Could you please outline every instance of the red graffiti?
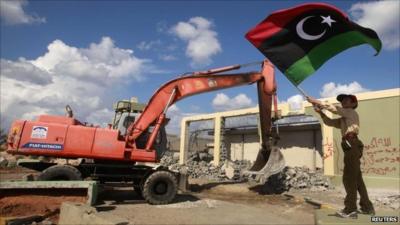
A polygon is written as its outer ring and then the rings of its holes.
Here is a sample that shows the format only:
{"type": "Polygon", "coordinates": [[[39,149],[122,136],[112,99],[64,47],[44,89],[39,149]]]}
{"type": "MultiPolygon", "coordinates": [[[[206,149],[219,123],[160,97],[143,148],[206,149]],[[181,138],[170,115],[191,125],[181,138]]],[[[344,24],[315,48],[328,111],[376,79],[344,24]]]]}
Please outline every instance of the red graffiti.
{"type": "Polygon", "coordinates": [[[362,172],[367,174],[371,173],[379,175],[386,175],[388,173],[395,172],[397,168],[395,167],[390,167],[392,168],[387,167],[381,168],[372,167],[370,168],[362,168],[362,172]]]}
{"type": "Polygon", "coordinates": [[[365,145],[364,148],[365,149],[367,150],[371,148],[384,147],[392,146],[391,145],[391,139],[389,138],[381,138],[373,137],[368,145],[365,145]]]}
{"type": "Polygon", "coordinates": [[[391,137],[373,137],[364,147],[364,151],[363,156],[361,160],[361,168],[364,173],[369,174],[384,175],[392,173],[398,170],[398,166],[400,162],[400,148],[392,146],[391,137]],[[387,164],[396,164],[396,166],[391,166],[387,164]]]}
{"type": "Polygon", "coordinates": [[[334,150],[333,144],[331,141],[330,143],[327,137],[323,145],[324,152],[323,157],[324,160],[328,158],[333,156],[334,150]]]}

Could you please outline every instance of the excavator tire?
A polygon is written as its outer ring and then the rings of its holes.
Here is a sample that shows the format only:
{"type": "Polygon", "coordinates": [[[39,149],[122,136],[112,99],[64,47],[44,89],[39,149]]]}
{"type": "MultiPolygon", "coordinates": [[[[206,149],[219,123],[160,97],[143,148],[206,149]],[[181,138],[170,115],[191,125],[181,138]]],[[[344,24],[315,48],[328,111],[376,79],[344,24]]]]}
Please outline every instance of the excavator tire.
{"type": "Polygon", "coordinates": [[[142,191],[144,199],[149,203],[155,205],[169,204],[175,197],[177,192],[177,180],[174,174],[170,172],[166,171],[156,171],[149,176],[146,180],[143,186],[143,190],[142,191]]]}
{"type": "Polygon", "coordinates": [[[48,168],[41,172],[41,173],[37,178],[37,180],[42,181],[46,181],[67,180],[71,180],[69,181],[78,180],[82,180],[82,175],[80,171],[74,167],[73,166],[65,165],[55,165],[48,168]]]}

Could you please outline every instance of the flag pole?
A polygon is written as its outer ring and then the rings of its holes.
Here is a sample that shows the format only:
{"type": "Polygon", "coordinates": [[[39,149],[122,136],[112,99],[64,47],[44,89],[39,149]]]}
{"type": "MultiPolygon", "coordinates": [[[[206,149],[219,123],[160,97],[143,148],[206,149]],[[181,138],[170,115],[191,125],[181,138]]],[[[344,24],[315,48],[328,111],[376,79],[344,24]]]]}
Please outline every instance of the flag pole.
{"type": "Polygon", "coordinates": [[[309,97],[308,96],[304,90],[300,87],[295,84],[294,82],[287,77],[285,76],[287,78],[288,78],[288,79],[293,86],[305,97],[309,97]]]}
{"type": "Polygon", "coordinates": [[[295,86],[300,93],[305,97],[309,97],[308,96],[304,90],[298,86],[295,85],[295,86]]]}
{"type": "MultiPolygon", "coordinates": [[[[304,90],[300,87],[296,85],[289,79],[288,79],[299,92],[307,99],[308,96],[304,90]]],[[[317,105],[316,107],[315,105],[311,103],[312,104],[314,109],[316,109],[317,105]]]]}

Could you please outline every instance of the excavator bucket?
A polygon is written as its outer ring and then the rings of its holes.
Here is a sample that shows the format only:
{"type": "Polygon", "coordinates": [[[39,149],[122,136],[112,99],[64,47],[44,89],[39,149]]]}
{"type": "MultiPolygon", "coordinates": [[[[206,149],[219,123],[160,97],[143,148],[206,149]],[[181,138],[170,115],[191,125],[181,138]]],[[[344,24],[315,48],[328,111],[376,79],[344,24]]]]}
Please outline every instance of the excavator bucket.
{"type": "Polygon", "coordinates": [[[269,158],[271,152],[263,148],[261,148],[258,153],[257,156],[256,160],[252,166],[249,170],[252,171],[259,171],[263,168],[264,168],[269,158]]]}
{"type": "MultiPolygon", "coordinates": [[[[264,79],[257,82],[259,110],[261,145],[262,146],[258,153],[256,160],[250,170],[245,172],[245,175],[248,175],[249,181],[251,183],[255,182],[255,184],[264,184],[270,176],[279,172],[285,167],[285,162],[282,154],[272,141],[272,121],[271,117],[272,113],[272,100],[274,95],[276,97],[276,84],[275,82],[273,65],[269,61],[264,61],[262,72],[264,79]]],[[[275,113],[275,117],[277,117],[277,99],[274,97],[275,113]]]]}
{"type": "Polygon", "coordinates": [[[285,166],[285,161],[283,156],[278,147],[274,146],[269,150],[264,148],[260,149],[258,154],[256,160],[253,165],[249,170],[244,173],[249,177],[249,182],[251,186],[260,185],[264,184],[268,179],[271,176],[280,172],[285,166]]]}

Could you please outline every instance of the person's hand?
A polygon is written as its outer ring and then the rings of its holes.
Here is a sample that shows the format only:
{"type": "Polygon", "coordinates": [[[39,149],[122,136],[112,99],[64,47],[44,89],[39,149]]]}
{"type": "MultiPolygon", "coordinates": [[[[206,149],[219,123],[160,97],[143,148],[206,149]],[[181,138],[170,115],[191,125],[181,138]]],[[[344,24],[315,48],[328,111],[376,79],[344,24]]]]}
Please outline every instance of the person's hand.
{"type": "Polygon", "coordinates": [[[319,113],[320,115],[322,113],[322,109],[319,107],[314,105],[314,107],[313,107],[315,112],[319,113]]]}
{"type": "Polygon", "coordinates": [[[315,99],[314,98],[310,96],[306,96],[306,100],[311,103],[314,104],[315,104],[315,99]]]}

